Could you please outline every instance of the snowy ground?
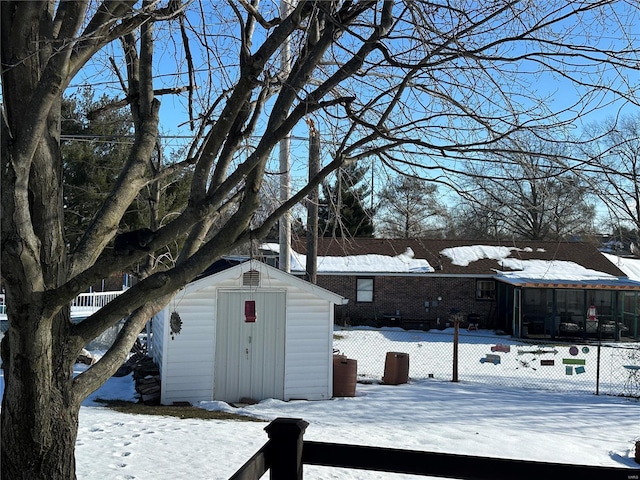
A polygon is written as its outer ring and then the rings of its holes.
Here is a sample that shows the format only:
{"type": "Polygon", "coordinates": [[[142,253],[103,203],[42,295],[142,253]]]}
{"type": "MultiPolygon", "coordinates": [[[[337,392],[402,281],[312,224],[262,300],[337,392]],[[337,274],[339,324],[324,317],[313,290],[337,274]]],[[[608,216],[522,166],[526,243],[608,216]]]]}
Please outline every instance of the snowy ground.
{"type": "MultiPolygon", "coordinates": [[[[349,443],[440,452],[570,463],[638,468],[633,460],[635,439],[640,438],[640,402],[616,397],[493,388],[485,385],[426,380],[418,383],[396,386],[358,384],[356,397],[314,402],[269,400],[235,411],[269,420],[280,416],[302,418],[310,423],[304,438],[310,440],[349,443]]],[[[81,423],[77,447],[78,479],[140,479],[167,480],[226,479],[266,441],[265,424],[231,421],[207,421],[120,414],[87,402],[81,411],[81,423]]],[[[305,479],[370,479],[417,478],[408,476],[306,466],[305,479]]],[[[113,378],[95,396],[133,398],[130,376],[120,379],[113,378]]],[[[225,404],[212,402],[202,406],[211,409],[231,409],[225,404]]]]}
{"type": "MultiPolygon", "coordinates": [[[[314,402],[266,400],[256,405],[236,410],[221,402],[208,402],[200,406],[214,410],[230,410],[269,421],[277,417],[298,417],[310,422],[305,437],[309,440],[359,444],[430,451],[554,462],[638,468],[633,460],[635,441],[640,439],[640,402],[629,399],[572,392],[559,392],[491,386],[469,382],[453,383],[435,378],[397,386],[357,384],[356,397],[314,402]]],[[[183,420],[171,417],[139,416],[114,412],[95,403],[96,398],[135,400],[132,378],[112,378],[86,401],[81,409],[76,455],[78,480],[122,479],[183,480],[227,479],[266,441],[265,423],[229,421],[183,420]]],[[[373,479],[420,478],[410,476],[306,466],[305,479],[373,479]]]]}

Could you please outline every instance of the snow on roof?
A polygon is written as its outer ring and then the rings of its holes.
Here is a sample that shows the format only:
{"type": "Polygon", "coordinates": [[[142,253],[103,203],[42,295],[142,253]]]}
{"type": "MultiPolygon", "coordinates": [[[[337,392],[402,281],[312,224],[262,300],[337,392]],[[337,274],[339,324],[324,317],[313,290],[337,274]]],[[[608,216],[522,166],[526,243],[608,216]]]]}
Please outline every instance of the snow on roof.
{"type": "Polygon", "coordinates": [[[526,260],[518,258],[510,257],[512,251],[521,251],[532,252],[531,248],[520,249],[515,247],[497,246],[477,245],[473,246],[463,246],[444,249],[441,254],[450,258],[453,264],[466,266],[473,262],[483,259],[495,259],[499,267],[495,269],[499,276],[513,279],[582,281],[587,280],[610,280],[618,278],[606,273],[586,268],[576,263],[569,261],[530,259],[526,260]],[[511,271],[503,271],[506,269],[511,271]]]}
{"type": "Polygon", "coordinates": [[[640,281],[640,259],[636,258],[621,257],[613,254],[603,253],[604,256],[608,259],[625,274],[628,278],[633,280],[640,281]]]}
{"type": "MultiPolygon", "coordinates": [[[[484,259],[496,260],[495,271],[498,277],[514,280],[577,281],[614,280],[618,278],[606,273],[586,268],[574,262],[568,261],[531,259],[527,260],[510,256],[514,251],[533,252],[531,247],[521,249],[515,247],[479,245],[445,248],[439,253],[449,258],[454,265],[467,266],[473,262],[484,259]]],[[[373,254],[340,256],[319,256],[317,262],[317,273],[357,272],[382,273],[428,273],[436,271],[425,259],[415,259],[414,251],[408,247],[405,253],[395,256],[373,254]]],[[[303,272],[306,268],[306,256],[292,250],[290,267],[292,272],[303,272]]],[[[262,250],[278,252],[280,246],[276,243],[266,243],[261,245],[262,250]]],[[[640,280],[640,261],[638,261],[637,274],[636,278],[640,280]]],[[[545,249],[536,249],[537,252],[545,249]]]]}
{"type": "Polygon", "coordinates": [[[500,261],[508,257],[515,248],[502,246],[493,246],[478,245],[474,246],[464,246],[448,248],[444,249],[439,253],[450,258],[453,264],[461,266],[467,266],[471,263],[483,259],[494,259],[500,261]]]}
{"type": "MultiPolygon", "coordinates": [[[[317,273],[338,272],[405,273],[422,273],[433,272],[434,268],[424,259],[416,259],[414,252],[411,248],[407,248],[405,252],[396,256],[391,256],[375,254],[340,256],[317,256],[317,273]]],[[[290,268],[292,272],[304,272],[306,268],[306,255],[291,250],[290,268]]],[[[275,252],[279,252],[279,245],[272,243],[261,244],[260,249],[275,252]]]]}
{"type": "Polygon", "coordinates": [[[496,270],[499,276],[514,279],[542,280],[551,281],[555,280],[572,281],[605,280],[614,280],[618,278],[606,273],[586,268],[576,263],[570,261],[546,260],[537,260],[503,259],[503,266],[508,268],[517,266],[520,270],[516,271],[500,271],[496,270]]]}

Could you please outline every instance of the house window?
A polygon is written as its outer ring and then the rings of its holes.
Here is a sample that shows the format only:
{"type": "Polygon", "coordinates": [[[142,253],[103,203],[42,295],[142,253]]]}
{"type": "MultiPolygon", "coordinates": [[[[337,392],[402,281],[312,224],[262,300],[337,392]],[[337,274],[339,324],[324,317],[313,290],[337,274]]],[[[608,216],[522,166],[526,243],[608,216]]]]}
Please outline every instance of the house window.
{"type": "Polygon", "coordinates": [[[495,298],[495,281],[491,280],[478,280],[476,284],[477,288],[476,289],[476,299],[483,300],[489,300],[495,298]]]}
{"type": "Polygon", "coordinates": [[[357,289],[356,302],[373,302],[374,278],[357,278],[357,289]]]}

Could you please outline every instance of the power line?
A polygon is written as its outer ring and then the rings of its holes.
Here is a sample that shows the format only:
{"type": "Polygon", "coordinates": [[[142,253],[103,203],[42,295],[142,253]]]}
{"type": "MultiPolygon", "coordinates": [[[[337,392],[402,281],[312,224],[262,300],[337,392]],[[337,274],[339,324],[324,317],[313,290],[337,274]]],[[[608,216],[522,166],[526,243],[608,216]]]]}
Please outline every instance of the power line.
{"type": "MultiPolygon", "coordinates": [[[[59,137],[63,140],[80,141],[95,141],[114,142],[123,139],[129,139],[133,140],[136,136],[132,135],[120,135],[116,136],[112,135],[82,134],[63,134],[59,137]]],[[[158,138],[163,139],[193,139],[195,135],[158,135],[158,138]]],[[[293,140],[307,142],[308,138],[290,135],[289,138],[293,140]]],[[[249,138],[257,140],[263,138],[257,135],[248,137],[249,138]]]]}
{"type": "MultiPolygon", "coordinates": [[[[72,84],[67,88],[73,89],[109,85],[113,85],[120,86],[120,82],[116,79],[111,80],[107,79],[107,80],[93,82],[72,84]]],[[[188,72],[174,72],[162,74],[158,74],[154,76],[154,79],[159,79],[165,77],[173,77],[188,76],[188,72]]],[[[195,69],[193,73],[197,73],[208,72],[213,69],[208,68],[202,68],[200,69],[195,69]]]]}

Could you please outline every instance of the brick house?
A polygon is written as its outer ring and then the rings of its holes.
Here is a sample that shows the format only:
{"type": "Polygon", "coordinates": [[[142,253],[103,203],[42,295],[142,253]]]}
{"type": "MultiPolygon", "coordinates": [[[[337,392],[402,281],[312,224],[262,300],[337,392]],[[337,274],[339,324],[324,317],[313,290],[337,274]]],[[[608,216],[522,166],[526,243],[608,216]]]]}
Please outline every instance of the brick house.
{"type": "MultiPolygon", "coordinates": [[[[317,285],[349,299],[348,304],[337,307],[336,322],[355,325],[390,326],[425,329],[446,327],[453,312],[483,328],[500,329],[517,336],[532,336],[553,337],[566,335],[587,336],[589,332],[586,315],[589,307],[597,305],[599,319],[616,327],[608,327],[607,333],[619,339],[621,332],[636,339],[639,335],[637,307],[640,282],[630,279],[592,244],[579,242],[545,242],[535,241],[509,242],[433,239],[388,239],[366,238],[341,239],[321,238],[318,244],[317,285]]],[[[301,239],[292,243],[291,273],[304,276],[306,243],[301,239]]],[[[273,245],[262,253],[277,251],[273,245]]]]}

